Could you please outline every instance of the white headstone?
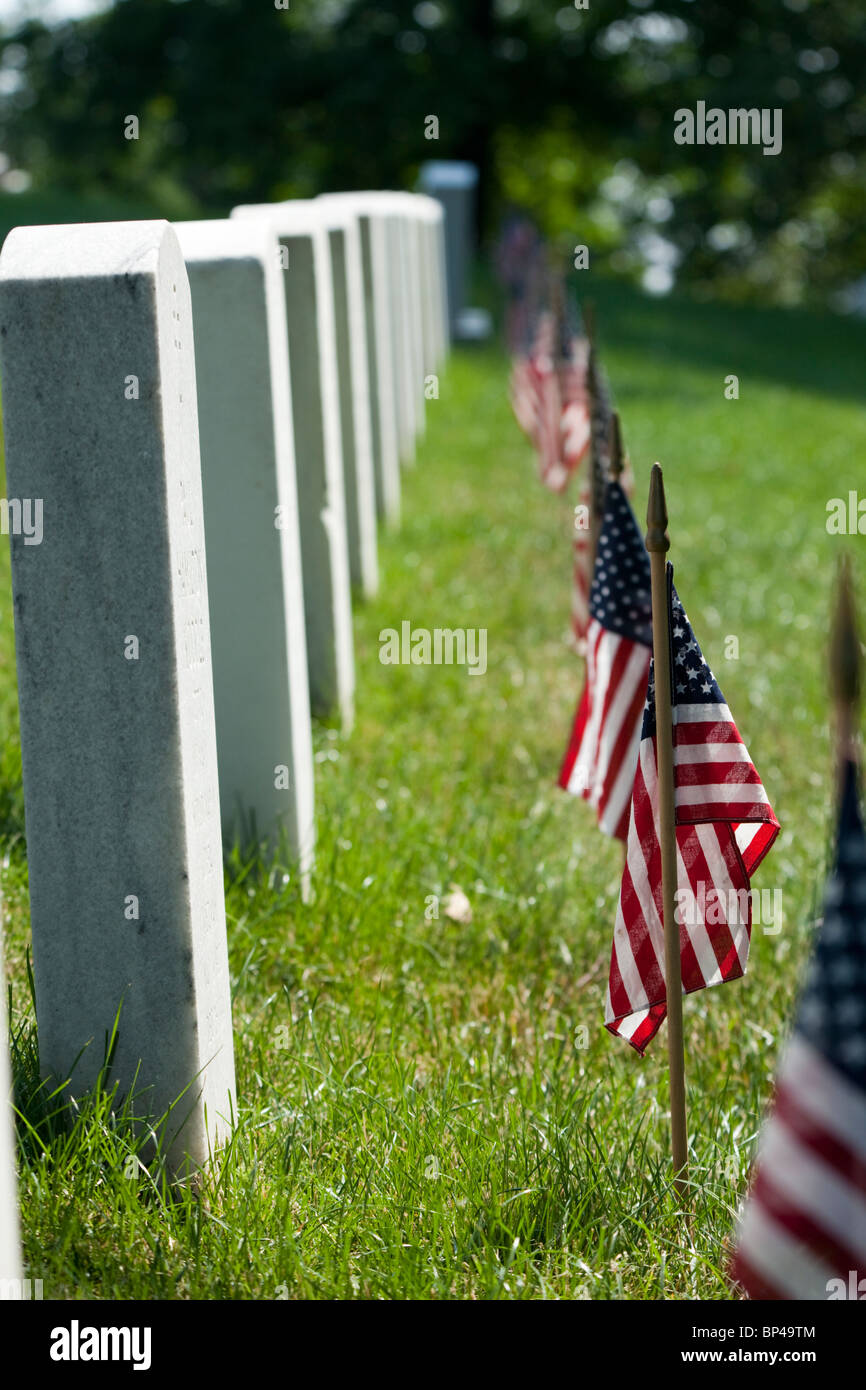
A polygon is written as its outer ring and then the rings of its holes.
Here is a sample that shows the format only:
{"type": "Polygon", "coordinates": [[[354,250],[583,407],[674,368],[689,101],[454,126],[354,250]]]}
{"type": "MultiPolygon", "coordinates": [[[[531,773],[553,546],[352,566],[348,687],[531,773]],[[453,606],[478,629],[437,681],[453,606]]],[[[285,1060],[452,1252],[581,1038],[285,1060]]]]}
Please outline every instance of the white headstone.
{"type": "Polygon", "coordinates": [[[378,587],[375,478],[373,461],[366,314],[360,232],[357,217],[347,208],[325,200],[323,204],[329,235],[332,262],[343,454],[345,499],[351,580],[366,597],[374,596],[378,587]]]}
{"type": "Polygon", "coordinates": [[[415,459],[416,440],[424,431],[425,394],[424,389],[423,255],[421,237],[421,212],[414,194],[383,190],[369,191],[353,196],[366,199],[369,205],[384,212],[387,229],[393,335],[395,346],[395,389],[398,407],[398,431],[400,456],[404,463],[412,464],[415,459]]]}
{"type": "Polygon", "coordinates": [[[447,160],[432,160],[421,165],[418,187],[425,193],[438,199],[445,210],[446,261],[450,328],[451,337],[459,336],[461,316],[465,307],[470,265],[475,252],[477,239],[474,225],[478,170],[474,164],[465,161],[447,160]]]}
{"type": "Polygon", "coordinates": [[[378,193],[377,197],[385,212],[385,220],[389,267],[389,283],[393,340],[395,344],[394,369],[394,386],[397,403],[398,435],[399,456],[402,462],[411,465],[415,460],[416,436],[418,432],[416,398],[414,387],[414,360],[412,334],[408,225],[404,214],[395,206],[392,194],[378,193]]]}
{"type": "Polygon", "coordinates": [[[377,515],[390,526],[399,522],[401,485],[398,445],[397,399],[395,385],[396,344],[393,339],[391,272],[385,215],[364,193],[321,194],[318,201],[332,203],[352,211],[358,222],[361,243],[368,349],[367,361],[371,403],[371,422],[377,515]]]}
{"type": "Polygon", "coordinates": [[[8,493],[43,509],[43,535],[12,534],[11,553],[37,1017],[42,1070],[80,1095],[96,1080],[119,1006],[121,1019],[109,1076],[127,1094],[135,1083],[136,1113],[160,1117],[176,1102],[162,1133],[171,1167],[201,1162],[227,1132],[234,1102],[234,1077],[191,306],[186,272],[176,235],[165,221],[155,221],[17,228],[9,234],[0,257],[0,355],[8,493]]]}
{"type": "Polygon", "coordinates": [[[220,794],[224,837],[247,845],[285,830],[304,884],[312,863],[314,839],[314,780],[299,525],[285,303],[277,240],[264,221],[221,220],[180,223],[175,227],[185,259],[192,297],[220,794]]]}
{"type": "Polygon", "coordinates": [[[0,940],[0,1047],[0,1300],[20,1298],[21,1262],[19,1231],[12,1094],[12,1088],[7,1045],[6,993],[2,953],[2,940],[0,940]]]}
{"type": "Polygon", "coordinates": [[[424,229],[425,363],[425,372],[436,373],[443,364],[448,349],[447,290],[445,278],[444,215],[442,204],[428,195],[416,194],[416,203],[424,229]]]}
{"type": "Polygon", "coordinates": [[[246,205],[235,208],[231,217],[268,219],[287,257],[282,271],[286,305],[301,537],[307,649],[312,710],[317,714],[339,712],[345,728],[351,725],[353,713],[354,666],[350,579],[343,473],[339,391],[331,252],[323,206],[309,200],[293,203],[246,205]]]}

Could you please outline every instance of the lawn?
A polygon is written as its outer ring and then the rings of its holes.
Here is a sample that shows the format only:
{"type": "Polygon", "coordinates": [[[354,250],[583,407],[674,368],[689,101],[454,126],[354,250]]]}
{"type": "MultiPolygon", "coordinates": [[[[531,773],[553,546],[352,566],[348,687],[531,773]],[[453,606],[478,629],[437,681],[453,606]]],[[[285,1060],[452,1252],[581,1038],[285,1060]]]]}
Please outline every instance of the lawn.
{"type": "Polygon", "coordinates": [[[34,1024],[27,977],[28,905],[7,545],[0,555],[0,827],[20,1140],[22,1219],[27,1271],[50,1298],[727,1299],[736,1296],[723,1274],[728,1242],[819,907],[831,827],[832,759],[826,687],[826,641],[835,561],[847,545],[857,561],[864,542],[826,534],[826,502],[862,485],[866,435],[862,398],[866,327],[837,319],[651,299],[605,284],[595,287],[601,344],[637,477],[637,512],[643,516],[650,463],[659,458],[665,471],[677,587],[783,826],[754,887],[783,890],[784,924],[774,935],[755,928],[748,977],[688,998],[684,1004],[693,1220],[680,1216],[669,1182],[665,1035],[642,1061],[601,1025],[622,850],[598,833],[590,810],[554,787],[583,673],[568,645],[571,500],[547,494],[509,411],[506,359],[497,348],[457,351],[427,412],[427,436],[404,482],[402,527],[380,536],[381,595],[356,609],[357,719],[351,735],[317,727],[318,855],[312,902],[301,903],[292,867],[230,859],[226,880],[240,1118],[233,1142],[196,1184],[177,1192],[135,1162],[129,1128],[106,1095],[78,1099],[65,1124],[47,1119],[34,1070],[34,1024]],[[487,672],[380,664],[379,632],[407,620],[415,627],[487,628],[487,672]],[[443,909],[452,883],[470,898],[472,923],[451,921],[443,909]],[[739,376],[739,400],[724,398],[725,377],[739,376]]]}

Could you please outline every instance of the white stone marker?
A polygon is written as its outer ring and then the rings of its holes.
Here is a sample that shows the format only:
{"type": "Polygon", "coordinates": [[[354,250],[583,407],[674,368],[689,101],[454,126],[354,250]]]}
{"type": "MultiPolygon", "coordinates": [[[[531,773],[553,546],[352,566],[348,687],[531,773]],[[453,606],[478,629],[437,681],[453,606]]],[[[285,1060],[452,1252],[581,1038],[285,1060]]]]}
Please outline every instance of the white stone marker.
{"type": "Polygon", "coordinates": [[[79,1095],[92,1085],[104,1060],[106,1038],[123,1003],[110,1078],[127,1094],[136,1076],[137,1113],[160,1117],[182,1094],[163,1131],[172,1168],[201,1162],[228,1131],[234,1104],[234,1076],[191,308],[187,277],[176,235],[165,221],[15,228],[0,255],[0,361],[9,495],[44,505],[42,543],[10,537],[39,1049],[43,1071],[61,1082],[72,1076],[68,1092],[79,1095]]]}
{"type": "Polygon", "coordinates": [[[237,833],[245,846],[285,830],[306,888],[314,847],[314,778],[297,494],[285,304],[277,240],[265,222],[222,219],[176,224],[192,294],[220,796],[224,837],[230,842],[237,833]]]}
{"type": "Polygon", "coordinates": [[[19,1231],[11,1080],[7,1045],[6,992],[2,953],[2,940],[0,940],[0,1046],[0,1300],[20,1298],[21,1262],[19,1231]]]}
{"type": "Polygon", "coordinates": [[[332,265],[344,473],[344,483],[351,580],[367,598],[376,594],[378,587],[375,475],[373,463],[366,316],[360,233],[356,215],[347,208],[326,200],[322,201],[328,228],[332,265]]]}
{"type": "Polygon", "coordinates": [[[398,452],[401,463],[414,464],[416,431],[415,402],[411,379],[413,370],[411,341],[408,252],[408,241],[404,216],[394,205],[392,194],[376,191],[367,194],[382,211],[385,228],[385,240],[388,277],[389,312],[391,325],[393,388],[396,405],[398,452]]]}
{"type": "Polygon", "coordinates": [[[476,236],[474,228],[474,211],[479,172],[475,165],[465,161],[431,160],[422,164],[419,175],[419,189],[425,193],[439,199],[445,211],[446,272],[447,276],[450,332],[451,337],[460,336],[460,319],[465,306],[471,261],[476,251],[476,236]]]}
{"type": "Polygon", "coordinates": [[[345,729],[351,726],[353,716],[354,664],[349,561],[343,475],[340,408],[330,246],[323,207],[312,200],[293,203],[245,205],[234,208],[231,217],[267,219],[287,255],[287,267],[281,270],[285,294],[300,523],[306,632],[311,707],[315,714],[339,713],[345,729]]]}
{"type": "Polygon", "coordinates": [[[423,283],[424,263],[421,216],[414,194],[404,193],[399,196],[406,221],[409,251],[409,281],[412,366],[412,383],[415,395],[415,423],[418,436],[423,436],[426,427],[424,382],[425,376],[424,307],[423,283]]]}
{"type": "Polygon", "coordinates": [[[386,222],[382,210],[362,193],[321,194],[317,201],[331,203],[351,211],[357,219],[360,234],[367,331],[367,364],[370,394],[372,446],[377,515],[390,526],[399,522],[401,489],[398,444],[397,398],[395,392],[395,345],[392,331],[390,269],[386,222]]]}
{"type": "Polygon", "coordinates": [[[413,243],[413,220],[408,211],[407,201],[412,195],[384,190],[367,190],[349,195],[326,195],[322,202],[335,198],[350,197],[381,216],[384,224],[384,271],[389,303],[390,337],[392,345],[392,377],[396,411],[398,454],[404,464],[414,464],[416,440],[423,429],[423,373],[418,377],[422,357],[419,294],[415,288],[417,281],[417,248],[413,243]]]}
{"type": "Polygon", "coordinates": [[[441,203],[425,194],[416,194],[416,201],[425,231],[424,238],[425,276],[425,370],[434,373],[441,367],[447,354],[448,338],[447,313],[447,290],[445,282],[444,241],[444,211],[441,203]]]}
{"type": "Polygon", "coordinates": [[[414,464],[416,439],[424,433],[425,391],[425,350],[424,346],[422,214],[415,194],[382,190],[356,195],[368,200],[370,205],[383,211],[388,229],[391,280],[393,335],[396,347],[395,368],[395,388],[398,404],[399,453],[404,463],[414,464]]]}

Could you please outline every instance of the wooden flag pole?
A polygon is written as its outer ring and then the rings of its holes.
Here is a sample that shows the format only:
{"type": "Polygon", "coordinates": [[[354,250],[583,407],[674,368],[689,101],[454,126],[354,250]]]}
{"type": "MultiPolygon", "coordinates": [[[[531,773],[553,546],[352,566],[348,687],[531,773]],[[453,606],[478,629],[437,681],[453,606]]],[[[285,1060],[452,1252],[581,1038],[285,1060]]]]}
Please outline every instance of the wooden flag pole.
{"type": "Polygon", "coordinates": [[[832,633],[830,659],[832,689],[835,696],[840,779],[844,774],[845,761],[857,757],[856,743],[858,722],[858,709],[862,685],[862,657],[857,625],[849,557],[845,556],[840,565],[835,616],[832,633]]]}
{"type": "Polygon", "coordinates": [[[618,411],[613,411],[611,421],[611,446],[610,475],[615,480],[619,480],[624,470],[625,458],[622,437],[620,417],[618,411]]]}
{"type": "Polygon", "coordinates": [[[672,719],[671,667],[671,641],[665,557],[670,545],[667,529],[668,520],[661,467],[656,463],[652,467],[647,516],[646,548],[650,555],[652,602],[659,825],[662,878],[672,1155],[677,1190],[683,1197],[688,1183],[688,1154],[682,1009],[682,983],[679,928],[675,914],[677,874],[672,719]]]}

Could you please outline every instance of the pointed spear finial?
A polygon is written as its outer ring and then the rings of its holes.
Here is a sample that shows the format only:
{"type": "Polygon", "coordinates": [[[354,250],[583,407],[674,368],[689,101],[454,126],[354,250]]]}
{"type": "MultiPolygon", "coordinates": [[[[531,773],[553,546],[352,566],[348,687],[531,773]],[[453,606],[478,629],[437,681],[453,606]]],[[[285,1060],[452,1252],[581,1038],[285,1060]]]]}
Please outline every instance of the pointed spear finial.
{"type": "Polygon", "coordinates": [[[610,464],[610,474],[613,479],[619,479],[624,471],[625,463],[625,455],[622,437],[620,417],[618,411],[613,411],[611,417],[610,464]]]}
{"type": "Polygon", "coordinates": [[[847,555],[842,558],[839,568],[836,605],[831,639],[830,660],[832,689],[839,706],[854,713],[859,702],[862,686],[862,655],[858,632],[850,560],[847,555]]]}
{"type": "Polygon", "coordinates": [[[652,466],[647,515],[647,531],[645,543],[648,552],[667,552],[670,546],[670,540],[667,530],[668,518],[661,465],[657,462],[652,466]]]}

